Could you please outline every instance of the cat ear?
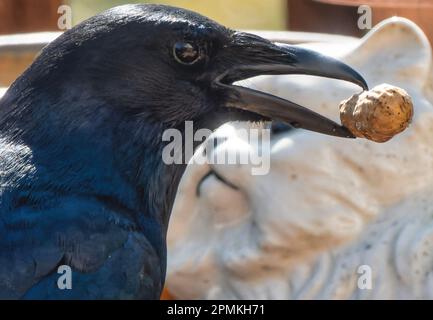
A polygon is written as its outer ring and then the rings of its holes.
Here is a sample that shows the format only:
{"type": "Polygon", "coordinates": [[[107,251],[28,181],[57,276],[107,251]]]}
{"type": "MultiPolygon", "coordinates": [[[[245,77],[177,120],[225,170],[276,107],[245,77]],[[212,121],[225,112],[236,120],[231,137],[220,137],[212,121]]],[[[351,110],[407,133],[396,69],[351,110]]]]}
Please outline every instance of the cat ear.
{"type": "Polygon", "coordinates": [[[397,17],[384,20],[374,27],[353,49],[346,53],[344,60],[362,72],[371,87],[384,82],[384,77],[389,78],[392,84],[403,87],[410,86],[420,87],[424,86],[429,76],[431,60],[431,47],[428,39],[421,29],[414,23],[408,19],[397,17]]]}

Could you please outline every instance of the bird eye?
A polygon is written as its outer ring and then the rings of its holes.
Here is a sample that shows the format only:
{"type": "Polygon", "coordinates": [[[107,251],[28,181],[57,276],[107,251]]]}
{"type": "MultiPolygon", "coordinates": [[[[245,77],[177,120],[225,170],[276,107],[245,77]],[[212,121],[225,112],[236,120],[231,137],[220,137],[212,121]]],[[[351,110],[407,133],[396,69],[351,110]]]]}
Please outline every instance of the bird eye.
{"type": "Polygon", "coordinates": [[[182,42],[177,42],[174,46],[173,50],[173,54],[176,61],[182,64],[187,65],[191,65],[200,60],[201,55],[201,51],[199,46],[195,44],[182,42]]]}

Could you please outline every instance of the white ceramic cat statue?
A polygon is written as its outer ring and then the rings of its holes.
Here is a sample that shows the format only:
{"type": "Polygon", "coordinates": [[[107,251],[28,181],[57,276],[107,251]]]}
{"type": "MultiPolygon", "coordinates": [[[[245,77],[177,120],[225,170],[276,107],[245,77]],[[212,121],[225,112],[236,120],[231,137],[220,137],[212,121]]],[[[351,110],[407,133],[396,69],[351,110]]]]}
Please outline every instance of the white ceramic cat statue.
{"type": "MultiPolygon", "coordinates": [[[[412,97],[414,104],[414,119],[408,130],[383,145],[361,139],[340,139],[301,130],[290,131],[273,137],[271,144],[270,172],[265,175],[251,175],[250,165],[189,165],[180,187],[170,225],[167,287],[176,298],[234,299],[350,299],[433,298],[433,81],[431,48],[427,39],[420,29],[410,21],[400,18],[392,18],[381,23],[362,39],[342,44],[309,44],[305,46],[339,58],[355,68],[365,77],[371,87],[385,82],[404,88],[412,97]]],[[[344,82],[301,76],[274,76],[254,79],[246,82],[250,85],[299,103],[339,122],[338,104],[360,89],[344,82]]],[[[219,133],[227,137],[227,142],[214,151],[219,152],[225,148],[242,145],[229,142],[236,138],[236,131],[226,125],[219,133]]]]}

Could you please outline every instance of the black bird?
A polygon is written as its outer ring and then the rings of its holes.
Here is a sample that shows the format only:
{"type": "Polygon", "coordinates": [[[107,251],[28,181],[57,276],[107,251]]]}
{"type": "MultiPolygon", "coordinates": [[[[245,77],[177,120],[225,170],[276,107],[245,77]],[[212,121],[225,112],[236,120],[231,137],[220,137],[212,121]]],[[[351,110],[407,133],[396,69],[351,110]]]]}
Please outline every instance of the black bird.
{"type": "Polygon", "coordinates": [[[166,269],[166,232],[177,186],[186,165],[165,165],[160,155],[165,144],[161,138],[164,130],[171,128],[183,129],[185,120],[194,121],[194,128],[214,128],[229,120],[281,120],[298,127],[336,136],[352,137],[345,128],[309,110],[288,101],[260,92],[233,85],[236,81],[263,74],[307,74],[347,80],[367,89],[365,81],[359,74],[341,62],[295,46],[276,45],[255,35],[234,31],[191,11],[160,5],[127,5],[114,8],[87,20],[65,33],[45,48],[30,67],[14,82],[0,102],[0,298],[47,299],[77,298],[81,299],[120,298],[158,299],[163,286],[166,269]],[[57,285],[59,265],[69,265],[72,269],[72,290],[60,290],[57,285]]]}

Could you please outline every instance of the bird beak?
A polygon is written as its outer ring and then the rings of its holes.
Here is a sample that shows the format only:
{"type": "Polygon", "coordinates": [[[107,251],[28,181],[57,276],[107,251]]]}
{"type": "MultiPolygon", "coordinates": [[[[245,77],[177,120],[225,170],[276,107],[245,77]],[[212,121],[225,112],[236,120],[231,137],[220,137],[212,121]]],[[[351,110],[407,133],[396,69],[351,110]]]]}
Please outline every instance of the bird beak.
{"type": "Polygon", "coordinates": [[[224,89],[227,97],[226,106],[240,109],[258,114],[268,119],[286,122],[297,128],[301,128],[329,135],[350,138],[355,138],[348,129],[317,113],[293,102],[262,92],[233,84],[234,82],[260,75],[303,74],[343,80],[351,82],[358,85],[365,90],[369,90],[367,84],[361,75],[347,65],[333,58],[325,56],[313,51],[294,46],[280,44],[275,44],[257,36],[245,33],[234,33],[233,38],[233,44],[227,47],[227,58],[231,63],[224,73],[220,74],[215,81],[216,87],[224,89]]]}

